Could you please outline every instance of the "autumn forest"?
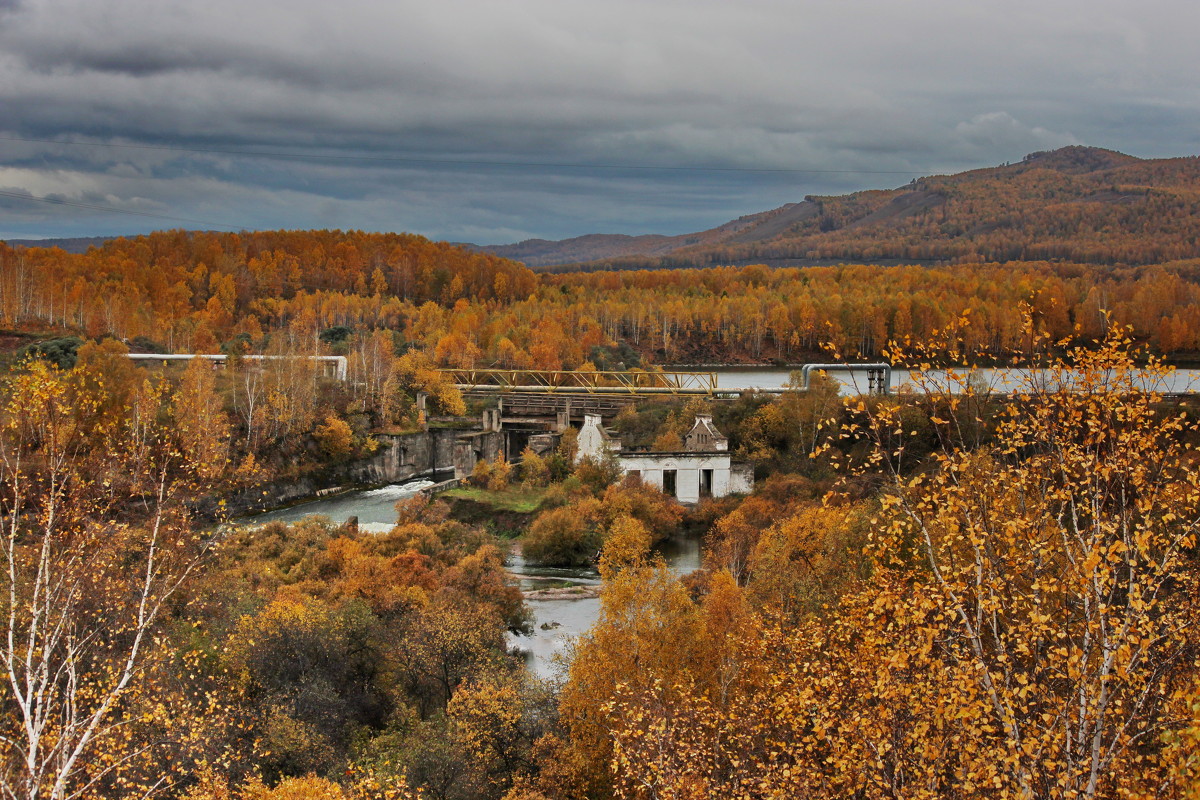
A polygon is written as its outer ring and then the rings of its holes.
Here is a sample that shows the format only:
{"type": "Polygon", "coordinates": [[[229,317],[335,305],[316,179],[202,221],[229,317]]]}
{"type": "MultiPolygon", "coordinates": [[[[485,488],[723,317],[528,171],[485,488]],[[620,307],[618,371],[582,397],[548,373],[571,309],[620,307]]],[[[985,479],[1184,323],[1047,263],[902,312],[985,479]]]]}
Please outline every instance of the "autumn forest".
{"type": "Polygon", "coordinates": [[[927,199],[871,258],[851,215],[880,213],[896,196],[834,197],[767,250],[729,242],[692,254],[539,273],[517,261],[412,235],[333,231],[166,232],[106,242],[83,253],[0,245],[0,575],[0,798],[212,800],[699,800],[703,798],[1200,798],[1200,458],[1200,402],[1157,392],[1146,378],[1200,362],[1200,253],[1195,251],[1195,160],[1155,163],[1075,152],[1012,166],[1013,194],[982,193],[970,177],[929,178],[908,189],[927,199]],[[848,396],[822,376],[804,391],[637,399],[603,420],[628,447],[675,453],[698,415],[711,415],[735,457],[754,464],[755,491],[683,505],[606,458],[578,458],[575,430],[558,431],[553,446],[480,462],[454,489],[403,499],[384,530],[321,518],[245,525],[248,500],[296,483],[324,492],[402,435],[473,428],[495,400],[458,390],[445,368],[629,371],[685,364],[791,365],[830,360],[883,361],[912,370],[913,384],[890,396],[848,396]],[[511,646],[539,623],[509,567],[514,553],[533,565],[594,570],[599,615],[548,677],[529,669],[511,646]],[[700,568],[681,575],[662,558],[663,542],[699,540],[700,568]],[[144,366],[129,353],[223,353],[226,361],[144,366]],[[971,365],[1012,365],[1016,387],[999,392],[968,372],[971,365]],[[831,264],[721,266],[800,252],[831,264]],[[326,375],[312,355],[346,357],[346,381],[326,375]],[[1034,194],[1048,211],[1022,218],[1034,194]]]}

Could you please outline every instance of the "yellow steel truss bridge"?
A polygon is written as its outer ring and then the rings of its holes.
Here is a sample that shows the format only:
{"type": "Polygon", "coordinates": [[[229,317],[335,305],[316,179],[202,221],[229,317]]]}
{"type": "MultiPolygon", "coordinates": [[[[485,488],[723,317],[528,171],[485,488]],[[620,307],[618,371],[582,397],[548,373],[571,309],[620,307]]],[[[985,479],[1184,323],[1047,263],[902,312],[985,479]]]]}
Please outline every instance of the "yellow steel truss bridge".
{"type": "Polygon", "coordinates": [[[717,375],[711,372],[658,371],[652,372],[630,371],[511,370],[507,369],[441,369],[460,390],[469,391],[557,393],[578,394],[622,394],[713,395],[716,389],[717,375]]]}

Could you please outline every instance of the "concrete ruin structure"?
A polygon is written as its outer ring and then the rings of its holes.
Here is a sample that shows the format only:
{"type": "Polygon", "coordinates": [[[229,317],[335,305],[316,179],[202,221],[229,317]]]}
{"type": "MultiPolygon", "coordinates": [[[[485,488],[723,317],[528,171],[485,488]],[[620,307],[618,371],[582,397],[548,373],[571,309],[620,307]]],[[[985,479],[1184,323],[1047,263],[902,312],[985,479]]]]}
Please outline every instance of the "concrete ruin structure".
{"type": "Polygon", "coordinates": [[[577,461],[587,458],[598,460],[612,458],[626,475],[638,475],[644,483],[655,487],[685,504],[695,504],[705,497],[722,497],[732,494],[749,493],[753,487],[753,469],[750,463],[733,461],[728,450],[728,439],[716,429],[710,415],[697,415],[694,425],[683,438],[683,450],[670,452],[623,449],[620,441],[603,428],[600,415],[587,414],[578,436],[577,461]]]}

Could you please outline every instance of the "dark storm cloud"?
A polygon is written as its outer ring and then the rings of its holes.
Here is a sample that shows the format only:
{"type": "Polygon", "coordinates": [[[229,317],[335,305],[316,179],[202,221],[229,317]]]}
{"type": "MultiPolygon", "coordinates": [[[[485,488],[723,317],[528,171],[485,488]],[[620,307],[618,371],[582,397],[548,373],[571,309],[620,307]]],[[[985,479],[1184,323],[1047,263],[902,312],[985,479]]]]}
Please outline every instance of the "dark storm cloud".
{"type": "MultiPolygon", "coordinates": [[[[259,227],[320,225],[411,230],[451,239],[497,242],[532,236],[560,237],[596,231],[682,232],[814,194],[904,184],[911,175],[979,167],[1074,142],[1106,146],[1149,157],[1193,153],[1200,149],[1200,96],[1192,38],[1200,13],[1183,0],[1036,3],[862,0],[849,3],[608,0],[605,4],[565,0],[411,2],[195,0],[0,0],[0,135],[71,140],[75,146],[0,141],[0,189],[103,199],[99,203],[259,227]],[[107,143],[480,161],[562,163],[562,169],[346,160],[307,161],[103,147],[107,143]],[[783,174],[585,169],[610,164],[868,171],[783,174]]],[[[155,228],[151,220],[33,207],[17,216],[9,203],[0,218],[0,237],[155,228]]]]}

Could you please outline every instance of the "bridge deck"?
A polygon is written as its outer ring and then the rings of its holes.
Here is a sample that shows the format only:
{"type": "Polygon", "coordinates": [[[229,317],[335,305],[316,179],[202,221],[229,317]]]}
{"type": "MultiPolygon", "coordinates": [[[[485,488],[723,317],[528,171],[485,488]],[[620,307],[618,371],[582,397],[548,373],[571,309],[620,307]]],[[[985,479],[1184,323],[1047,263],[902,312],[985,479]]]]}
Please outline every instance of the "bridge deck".
{"type": "MultiPolygon", "coordinates": [[[[576,393],[561,393],[549,394],[512,391],[504,393],[500,398],[505,417],[555,418],[558,414],[569,409],[572,419],[581,419],[584,414],[598,414],[606,418],[611,418],[620,412],[622,408],[637,401],[637,396],[599,395],[576,393]]],[[[464,394],[472,398],[494,399],[498,395],[493,391],[469,391],[464,394]]]]}

